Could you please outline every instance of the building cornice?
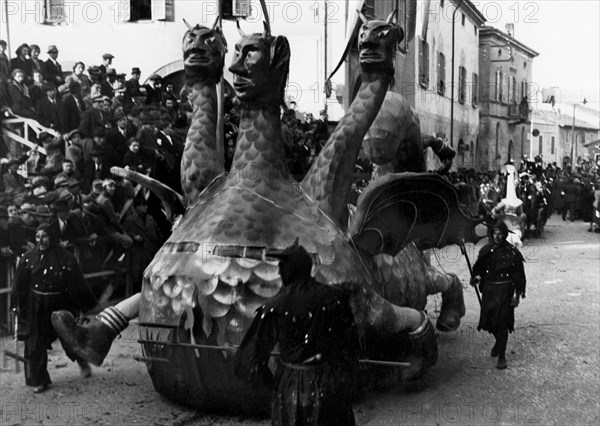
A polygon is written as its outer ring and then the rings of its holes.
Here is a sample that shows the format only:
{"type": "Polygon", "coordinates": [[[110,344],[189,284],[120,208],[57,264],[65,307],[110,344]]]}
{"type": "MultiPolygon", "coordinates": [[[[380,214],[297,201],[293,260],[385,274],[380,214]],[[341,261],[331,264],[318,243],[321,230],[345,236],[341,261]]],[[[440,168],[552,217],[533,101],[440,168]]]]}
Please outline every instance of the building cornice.
{"type": "MultiPolygon", "coordinates": [[[[470,0],[463,0],[460,9],[465,11],[478,27],[481,27],[486,21],[485,17],[470,0]]],[[[459,4],[459,0],[451,0],[451,1],[455,7],[459,4]]]]}
{"type": "Polygon", "coordinates": [[[495,37],[503,41],[507,41],[512,44],[516,46],[525,52],[533,58],[539,56],[539,53],[506,33],[496,28],[488,26],[482,26],[479,32],[479,36],[480,44],[484,43],[486,38],[492,39],[491,38],[495,37]]]}

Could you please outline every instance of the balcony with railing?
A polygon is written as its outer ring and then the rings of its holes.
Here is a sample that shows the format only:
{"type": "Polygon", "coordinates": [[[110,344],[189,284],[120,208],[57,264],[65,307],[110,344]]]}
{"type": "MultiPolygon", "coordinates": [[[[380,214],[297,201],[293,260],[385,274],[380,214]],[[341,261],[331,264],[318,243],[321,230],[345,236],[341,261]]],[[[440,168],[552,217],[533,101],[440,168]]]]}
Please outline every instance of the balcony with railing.
{"type": "Polygon", "coordinates": [[[529,105],[525,99],[521,103],[517,104],[512,104],[508,105],[508,114],[509,124],[513,124],[513,125],[525,123],[525,122],[529,121],[530,113],[529,105]]]}

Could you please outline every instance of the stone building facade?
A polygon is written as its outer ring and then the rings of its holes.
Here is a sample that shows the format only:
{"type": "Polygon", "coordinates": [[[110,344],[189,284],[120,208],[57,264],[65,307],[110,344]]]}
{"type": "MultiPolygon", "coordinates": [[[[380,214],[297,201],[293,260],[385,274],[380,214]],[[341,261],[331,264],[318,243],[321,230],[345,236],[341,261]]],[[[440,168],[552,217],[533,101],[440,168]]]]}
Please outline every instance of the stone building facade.
{"type": "Polygon", "coordinates": [[[509,160],[517,160],[530,153],[531,115],[530,102],[538,90],[532,82],[532,63],[538,53],[514,38],[514,33],[511,27],[507,26],[507,33],[488,26],[481,28],[479,36],[479,63],[480,83],[479,87],[480,119],[479,143],[476,150],[477,163],[480,170],[497,170],[509,160]]]}

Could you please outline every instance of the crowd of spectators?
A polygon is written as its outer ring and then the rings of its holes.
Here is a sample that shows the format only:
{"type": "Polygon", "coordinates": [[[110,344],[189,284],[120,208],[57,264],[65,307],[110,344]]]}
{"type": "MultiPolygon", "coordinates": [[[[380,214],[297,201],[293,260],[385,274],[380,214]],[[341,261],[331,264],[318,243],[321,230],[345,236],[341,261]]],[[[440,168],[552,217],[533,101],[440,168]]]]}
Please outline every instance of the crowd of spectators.
{"type": "MultiPolygon", "coordinates": [[[[517,166],[513,161],[508,163],[516,166],[519,178],[516,187],[517,195],[524,205],[526,214],[531,214],[526,208],[533,206],[545,210],[546,219],[554,212],[561,215],[563,221],[582,221],[590,224],[588,231],[600,232],[600,168],[591,161],[583,160],[573,168],[569,163],[563,168],[559,167],[556,162],[544,164],[542,156],[536,156],[532,162],[525,156],[517,166]]],[[[465,204],[474,215],[485,216],[506,196],[506,174],[504,170],[493,172],[477,172],[473,169],[459,169],[448,174],[449,181],[457,186],[465,204]]]]}
{"type": "MultiPolygon", "coordinates": [[[[180,164],[186,135],[192,118],[193,102],[191,90],[184,88],[176,95],[173,84],[156,75],[150,77],[147,84],[140,84],[141,69],[134,67],[128,80],[124,73],[117,73],[112,64],[114,56],[108,53],[101,55],[102,65],[88,67],[82,62],[76,62],[71,72],[64,72],[58,59],[60,50],[54,45],[48,46],[46,62],[41,59],[38,45],[21,44],[10,62],[5,53],[6,43],[0,40],[0,106],[5,117],[18,116],[35,120],[47,130],[37,134],[29,132],[32,149],[5,139],[0,142],[1,171],[0,190],[0,237],[3,259],[13,262],[35,244],[35,228],[42,223],[51,223],[63,246],[77,254],[85,273],[116,267],[128,259],[134,291],[139,289],[144,268],[169,234],[171,225],[167,220],[156,197],[147,191],[112,175],[111,167],[118,166],[146,174],[180,193],[180,164]]],[[[326,111],[321,111],[319,119],[299,113],[293,101],[288,110],[282,110],[282,134],[289,167],[295,179],[302,179],[329,136],[329,124],[326,111]]],[[[233,161],[240,115],[230,98],[226,98],[225,131],[225,166],[228,171],[233,161]]],[[[16,125],[13,132],[20,133],[16,125]]]]}

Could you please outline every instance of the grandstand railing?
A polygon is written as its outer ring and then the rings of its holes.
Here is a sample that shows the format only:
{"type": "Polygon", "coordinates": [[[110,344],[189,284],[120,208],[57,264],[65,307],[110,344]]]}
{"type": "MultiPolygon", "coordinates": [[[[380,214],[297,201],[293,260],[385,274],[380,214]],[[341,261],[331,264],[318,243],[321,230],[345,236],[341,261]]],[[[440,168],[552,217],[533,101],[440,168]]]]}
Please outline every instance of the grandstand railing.
{"type": "MultiPolygon", "coordinates": [[[[16,158],[23,154],[22,146],[28,150],[35,149],[38,153],[46,155],[46,150],[35,142],[43,131],[56,137],[61,136],[58,132],[42,125],[36,120],[15,115],[10,109],[3,109],[2,133],[11,154],[16,158]]],[[[10,310],[10,296],[17,263],[8,259],[1,259],[3,275],[0,279],[3,284],[0,284],[0,334],[14,330],[13,319],[10,310]]],[[[85,279],[93,279],[121,275],[126,274],[125,287],[125,293],[128,297],[132,292],[132,285],[129,268],[121,269],[108,268],[102,271],[84,274],[85,279]]],[[[132,204],[132,198],[125,203],[119,214],[119,220],[123,219],[132,204]]],[[[26,163],[20,167],[19,173],[26,178],[30,178],[26,163]]],[[[142,187],[138,184],[135,189],[136,196],[142,187]]],[[[74,248],[74,253],[79,261],[78,250],[74,248]]]]}
{"type": "MultiPolygon", "coordinates": [[[[11,154],[16,158],[23,152],[19,147],[23,146],[28,148],[28,150],[33,149],[42,154],[47,155],[46,149],[36,143],[36,141],[42,132],[46,132],[56,137],[60,136],[60,133],[53,129],[43,126],[36,120],[16,115],[8,108],[2,111],[3,118],[2,121],[2,133],[11,154]]],[[[20,174],[27,178],[29,177],[29,172],[25,163],[20,168],[20,174]]]]}

